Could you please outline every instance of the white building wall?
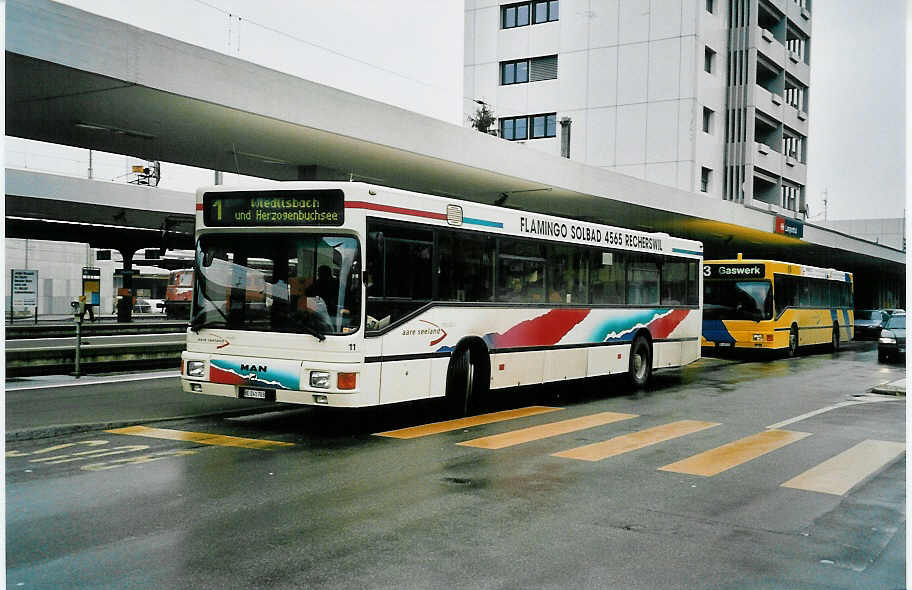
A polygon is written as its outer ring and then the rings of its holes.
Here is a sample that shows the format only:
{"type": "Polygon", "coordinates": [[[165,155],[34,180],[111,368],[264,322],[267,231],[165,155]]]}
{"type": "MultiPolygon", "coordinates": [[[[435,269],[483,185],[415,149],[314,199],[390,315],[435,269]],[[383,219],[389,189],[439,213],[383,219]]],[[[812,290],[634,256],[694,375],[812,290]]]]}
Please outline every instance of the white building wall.
{"type": "Polygon", "coordinates": [[[38,270],[38,314],[58,314],[70,312],[70,303],[80,295],[82,290],[82,277],[81,270],[83,266],[91,266],[92,252],[85,244],[6,238],[5,243],[5,310],[9,311],[11,291],[9,277],[12,270],[38,270]]]}
{"type": "MultiPolygon", "coordinates": [[[[501,3],[488,0],[466,2],[466,38],[465,59],[466,119],[477,109],[474,99],[486,101],[498,118],[556,112],[558,122],[564,117],[572,118],[570,159],[693,192],[700,191],[700,168],[704,165],[715,172],[710,192],[721,199],[725,120],[725,61],[727,37],[725,7],[718,6],[714,15],[705,12],[705,0],[560,0],[560,21],[501,30],[501,3]],[[558,54],[558,80],[500,86],[500,62],[558,54]],[[701,134],[703,104],[715,110],[714,134],[701,134]],[[704,47],[709,43],[716,52],[714,74],[703,73],[704,47]]],[[[560,155],[560,124],[555,138],[524,141],[530,148],[560,155]]]]}
{"type": "Polygon", "coordinates": [[[894,248],[900,250],[904,250],[905,224],[905,218],[883,218],[877,219],[833,220],[825,222],[826,225],[850,235],[894,248]]]}

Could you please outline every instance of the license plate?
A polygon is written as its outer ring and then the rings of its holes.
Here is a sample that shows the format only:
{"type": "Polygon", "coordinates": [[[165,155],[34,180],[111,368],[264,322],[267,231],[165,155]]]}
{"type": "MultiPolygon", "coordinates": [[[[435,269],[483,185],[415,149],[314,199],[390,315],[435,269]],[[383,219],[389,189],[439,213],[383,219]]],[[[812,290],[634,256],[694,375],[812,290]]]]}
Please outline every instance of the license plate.
{"type": "Polygon", "coordinates": [[[270,389],[252,388],[241,388],[239,392],[239,397],[246,399],[255,399],[271,401],[275,401],[275,390],[270,389]]]}

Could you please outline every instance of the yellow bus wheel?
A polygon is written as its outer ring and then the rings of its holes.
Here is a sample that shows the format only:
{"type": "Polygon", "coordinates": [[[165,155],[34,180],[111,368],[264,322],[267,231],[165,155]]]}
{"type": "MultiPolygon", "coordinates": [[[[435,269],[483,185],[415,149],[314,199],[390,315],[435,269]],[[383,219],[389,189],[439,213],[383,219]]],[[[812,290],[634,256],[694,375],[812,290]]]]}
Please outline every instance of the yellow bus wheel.
{"type": "Polygon", "coordinates": [[[788,349],[788,356],[793,357],[796,355],[798,347],[798,330],[797,326],[793,324],[789,332],[788,349]]]}

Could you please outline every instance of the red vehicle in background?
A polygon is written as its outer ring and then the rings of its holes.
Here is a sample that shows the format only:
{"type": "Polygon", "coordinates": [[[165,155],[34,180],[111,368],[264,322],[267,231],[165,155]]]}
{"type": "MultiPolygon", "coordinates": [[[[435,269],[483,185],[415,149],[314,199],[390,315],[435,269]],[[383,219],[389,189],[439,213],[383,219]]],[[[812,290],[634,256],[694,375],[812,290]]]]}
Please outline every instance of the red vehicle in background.
{"type": "Polygon", "coordinates": [[[194,273],[193,269],[178,269],[170,272],[166,291],[164,304],[166,317],[169,319],[181,319],[188,320],[190,316],[190,308],[193,290],[193,281],[194,273]]]}

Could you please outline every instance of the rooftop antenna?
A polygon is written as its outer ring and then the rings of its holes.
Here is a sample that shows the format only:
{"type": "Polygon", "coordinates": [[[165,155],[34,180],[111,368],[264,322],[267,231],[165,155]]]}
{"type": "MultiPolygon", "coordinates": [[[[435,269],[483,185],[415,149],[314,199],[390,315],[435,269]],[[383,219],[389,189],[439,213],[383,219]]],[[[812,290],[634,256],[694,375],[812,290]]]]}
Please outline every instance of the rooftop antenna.
{"type": "Polygon", "coordinates": [[[828,195],[828,189],[825,187],[822,194],[823,198],[824,214],[824,221],[827,221],[827,217],[828,195]]]}

